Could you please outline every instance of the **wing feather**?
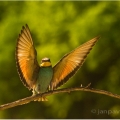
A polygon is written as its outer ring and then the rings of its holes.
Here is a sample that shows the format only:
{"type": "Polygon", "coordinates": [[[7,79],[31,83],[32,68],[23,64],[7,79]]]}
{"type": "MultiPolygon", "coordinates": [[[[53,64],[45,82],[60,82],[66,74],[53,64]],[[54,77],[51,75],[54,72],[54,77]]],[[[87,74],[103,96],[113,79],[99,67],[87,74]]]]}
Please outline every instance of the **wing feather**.
{"type": "Polygon", "coordinates": [[[55,89],[60,86],[62,85],[69,80],[69,78],[73,76],[76,72],[82,65],[85,60],[85,59],[89,53],[92,48],[95,44],[99,38],[100,37],[96,37],[92,39],[80,46],[71,52],[65,55],[53,68],[54,73],[53,76],[50,87],[51,89],[55,89]]]}
{"type": "Polygon", "coordinates": [[[27,24],[24,28],[24,25],[21,31],[21,35],[20,33],[17,41],[16,52],[16,59],[17,69],[21,80],[25,86],[29,89],[31,89],[36,81],[36,78],[39,70],[39,66],[37,60],[37,54],[33,44],[32,38],[30,32],[28,25],[27,24]]]}

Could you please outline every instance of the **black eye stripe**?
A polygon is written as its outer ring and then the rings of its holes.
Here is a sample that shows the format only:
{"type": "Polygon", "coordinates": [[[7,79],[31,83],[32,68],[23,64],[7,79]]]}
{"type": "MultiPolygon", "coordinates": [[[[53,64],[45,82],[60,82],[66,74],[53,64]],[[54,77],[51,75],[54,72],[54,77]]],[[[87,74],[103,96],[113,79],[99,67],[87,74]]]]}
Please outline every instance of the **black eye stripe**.
{"type": "Polygon", "coordinates": [[[42,62],[50,62],[50,60],[42,60],[42,62]]]}
{"type": "Polygon", "coordinates": [[[50,62],[50,59],[48,58],[44,58],[43,57],[42,62],[50,62]]]}

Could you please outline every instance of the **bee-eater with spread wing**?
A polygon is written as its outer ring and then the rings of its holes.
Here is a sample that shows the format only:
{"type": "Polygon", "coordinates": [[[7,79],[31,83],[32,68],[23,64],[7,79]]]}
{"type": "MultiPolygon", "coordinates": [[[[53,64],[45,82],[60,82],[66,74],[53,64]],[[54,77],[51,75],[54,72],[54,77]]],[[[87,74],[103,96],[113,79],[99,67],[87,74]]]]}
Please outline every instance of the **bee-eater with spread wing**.
{"type": "Polygon", "coordinates": [[[49,58],[46,57],[42,59],[40,65],[39,64],[37,61],[37,53],[35,49],[30,31],[30,30],[27,24],[24,28],[24,25],[23,27],[17,41],[16,52],[16,62],[20,78],[25,86],[30,90],[31,89],[33,90],[33,94],[43,93],[47,91],[48,90],[48,86],[51,90],[53,90],[64,84],[64,83],[68,81],[69,78],[73,76],[76,72],[82,65],[90,51],[95,44],[99,38],[100,37],[96,37],[83,44],[64,56],[53,68],[52,66],[49,58]]]}

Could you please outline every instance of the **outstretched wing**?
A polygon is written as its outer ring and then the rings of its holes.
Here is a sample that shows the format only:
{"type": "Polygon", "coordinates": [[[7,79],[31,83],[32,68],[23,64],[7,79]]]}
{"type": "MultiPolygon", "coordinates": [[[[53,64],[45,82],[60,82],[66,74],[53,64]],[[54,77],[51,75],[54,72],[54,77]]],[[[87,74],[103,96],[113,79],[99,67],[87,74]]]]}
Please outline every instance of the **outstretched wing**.
{"type": "Polygon", "coordinates": [[[16,62],[18,70],[18,71],[20,78],[25,86],[29,89],[31,89],[36,81],[36,78],[38,74],[39,70],[39,66],[37,60],[37,53],[33,45],[33,43],[30,31],[28,26],[27,24],[24,28],[24,25],[21,31],[21,35],[20,33],[17,41],[16,52],[16,62]]]}
{"type": "Polygon", "coordinates": [[[60,86],[64,84],[64,83],[68,81],[69,78],[73,76],[76,72],[82,65],[85,60],[85,59],[92,48],[95,44],[99,38],[100,37],[96,37],[92,39],[80,46],[71,52],[65,55],[53,68],[54,74],[53,73],[53,78],[51,82],[50,89],[55,89],[60,86]]]}

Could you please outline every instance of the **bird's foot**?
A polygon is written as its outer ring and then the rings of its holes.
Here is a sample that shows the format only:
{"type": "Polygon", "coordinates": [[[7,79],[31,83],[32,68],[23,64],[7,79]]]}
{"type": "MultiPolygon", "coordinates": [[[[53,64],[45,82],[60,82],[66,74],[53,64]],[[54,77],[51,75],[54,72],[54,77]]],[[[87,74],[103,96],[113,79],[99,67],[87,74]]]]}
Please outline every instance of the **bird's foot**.
{"type": "MultiPolygon", "coordinates": [[[[40,101],[38,102],[43,101],[47,101],[49,100],[45,97],[41,96],[41,97],[34,100],[35,101],[40,101]]],[[[34,90],[31,92],[33,92],[32,96],[34,96],[38,94],[40,93],[38,93],[34,90]]]]}
{"type": "Polygon", "coordinates": [[[34,100],[35,101],[39,101],[37,102],[43,101],[47,101],[49,100],[45,97],[41,97],[34,100]]]}
{"type": "Polygon", "coordinates": [[[47,101],[49,100],[45,97],[42,97],[38,98],[39,103],[41,101],[47,101]]]}

